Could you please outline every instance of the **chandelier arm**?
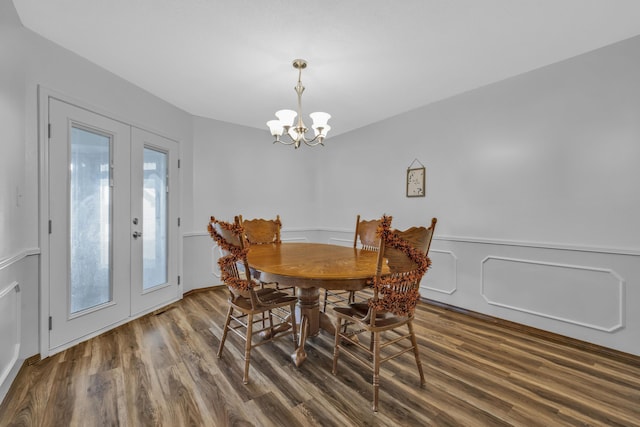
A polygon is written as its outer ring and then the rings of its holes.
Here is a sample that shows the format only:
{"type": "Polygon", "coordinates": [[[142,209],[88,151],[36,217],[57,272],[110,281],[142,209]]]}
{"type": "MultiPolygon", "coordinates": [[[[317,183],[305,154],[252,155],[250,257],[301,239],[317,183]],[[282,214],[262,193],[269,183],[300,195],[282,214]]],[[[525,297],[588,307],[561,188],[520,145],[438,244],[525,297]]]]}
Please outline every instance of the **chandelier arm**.
{"type": "MultiPolygon", "coordinates": [[[[306,139],[303,133],[298,139],[294,138],[287,132],[285,132],[281,138],[285,138],[285,134],[287,139],[289,140],[281,139],[278,137],[273,141],[274,145],[276,143],[280,143],[284,145],[293,145],[297,144],[298,146],[301,141],[308,145],[317,139],[319,135],[310,140],[306,139]]],[[[318,144],[313,144],[316,145],[318,144]]]]}
{"type": "MultiPolygon", "coordinates": [[[[285,132],[282,137],[283,139],[277,138],[272,143],[280,143],[284,145],[293,145],[297,143],[298,147],[300,142],[304,142],[308,146],[312,147],[318,145],[324,145],[323,143],[324,137],[320,134],[317,135],[310,139],[307,139],[304,133],[298,133],[298,139],[294,138],[287,132],[285,132]],[[288,141],[284,139],[286,135],[288,141]]],[[[295,128],[297,132],[297,127],[295,128]]]]}
{"type": "Polygon", "coordinates": [[[292,145],[296,143],[296,141],[290,138],[291,140],[291,142],[285,141],[287,140],[277,139],[272,142],[274,143],[272,144],[280,143],[284,145],[292,145]]]}
{"type": "Polygon", "coordinates": [[[313,142],[318,138],[316,137],[309,141],[303,140],[303,141],[307,146],[312,147],[319,145],[320,145],[324,146],[323,141],[323,139],[318,139],[318,141],[317,142],[313,142]]]}
{"type": "MultiPolygon", "coordinates": [[[[303,142],[307,145],[310,146],[317,145],[318,143],[311,145],[309,145],[320,138],[320,135],[317,135],[310,139],[307,139],[304,133],[301,134],[299,134],[299,137],[298,141],[302,141],[303,142]]],[[[291,139],[295,141],[297,139],[292,138],[289,136],[291,139]]]]}

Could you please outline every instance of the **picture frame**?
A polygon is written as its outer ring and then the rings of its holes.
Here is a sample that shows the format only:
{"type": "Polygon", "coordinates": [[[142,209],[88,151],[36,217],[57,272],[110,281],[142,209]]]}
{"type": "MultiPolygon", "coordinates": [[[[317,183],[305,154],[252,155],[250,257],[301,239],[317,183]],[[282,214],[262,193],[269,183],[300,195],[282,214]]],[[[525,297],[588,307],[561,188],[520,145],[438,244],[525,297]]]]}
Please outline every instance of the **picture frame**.
{"type": "Polygon", "coordinates": [[[425,197],[426,193],[426,170],[424,166],[419,168],[407,168],[406,185],[406,197],[425,197]]]}

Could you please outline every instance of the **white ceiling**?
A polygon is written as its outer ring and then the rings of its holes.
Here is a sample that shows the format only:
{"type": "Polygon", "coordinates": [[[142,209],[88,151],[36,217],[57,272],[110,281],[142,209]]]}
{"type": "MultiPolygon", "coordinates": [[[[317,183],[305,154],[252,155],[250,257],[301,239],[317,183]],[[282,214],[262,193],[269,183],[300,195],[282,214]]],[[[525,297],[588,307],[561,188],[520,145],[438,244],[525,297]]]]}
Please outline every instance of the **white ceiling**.
{"type": "Polygon", "coordinates": [[[640,34],[640,0],[223,0],[13,0],[24,26],[192,114],[263,129],[277,109],[297,107],[294,88],[298,75],[291,65],[293,58],[305,58],[310,64],[301,77],[306,89],[303,98],[303,115],[318,110],[332,113],[330,136],[343,133],[451,96],[640,34]]]}

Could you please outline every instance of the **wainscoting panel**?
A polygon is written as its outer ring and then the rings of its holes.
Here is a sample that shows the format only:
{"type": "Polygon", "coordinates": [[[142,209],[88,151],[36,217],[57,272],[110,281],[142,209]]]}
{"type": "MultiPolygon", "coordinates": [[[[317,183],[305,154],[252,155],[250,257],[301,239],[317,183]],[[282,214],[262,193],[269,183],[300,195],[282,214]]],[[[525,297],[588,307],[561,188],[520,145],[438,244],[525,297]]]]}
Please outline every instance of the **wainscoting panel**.
{"type": "Polygon", "coordinates": [[[0,344],[0,381],[0,385],[2,385],[18,359],[20,351],[20,343],[21,339],[20,332],[21,307],[20,296],[20,288],[17,281],[10,284],[0,289],[0,344]]]}
{"type": "Polygon", "coordinates": [[[427,272],[422,280],[420,288],[450,295],[456,291],[457,287],[457,257],[452,251],[446,250],[438,250],[431,248],[429,252],[429,257],[432,262],[432,266],[427,272]]]}
{"type": "Polygon", "coordinates": [[[489,256],[482,261],[482,295],[489,304],[495,305],[607,332],[612,332],[624,327],[624,312],[623,299],[625,287],[624,280],[615,272],[611,270],[567,264],[561,264],[522,259],[489,256]]]}

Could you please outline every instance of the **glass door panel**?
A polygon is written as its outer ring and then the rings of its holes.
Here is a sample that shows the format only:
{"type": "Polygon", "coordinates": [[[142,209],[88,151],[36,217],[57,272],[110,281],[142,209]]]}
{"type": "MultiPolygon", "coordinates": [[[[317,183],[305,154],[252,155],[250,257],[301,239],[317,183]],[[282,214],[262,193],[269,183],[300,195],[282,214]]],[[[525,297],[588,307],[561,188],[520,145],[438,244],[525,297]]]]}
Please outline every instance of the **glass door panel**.
{"type": "Polygon", "coordinates": [[[167,153],[146,147],[143,154],[143,168],[144,172],[143,187],[143,291],[167,283],[168,276],[167,243],[167,202],[168,186],[167,153]]]}
{"type": "Polygon", "coordinates": [[[112,301],[111,264],[111,227],[112,210],[111,197],[111,137],[73,126],[71,132],[71,152],[69,169],[70,219],[70,313],[74,314],[112,301]]]}

